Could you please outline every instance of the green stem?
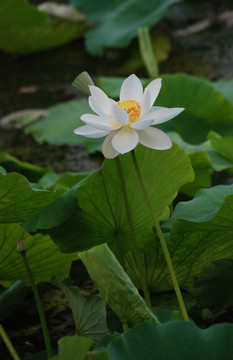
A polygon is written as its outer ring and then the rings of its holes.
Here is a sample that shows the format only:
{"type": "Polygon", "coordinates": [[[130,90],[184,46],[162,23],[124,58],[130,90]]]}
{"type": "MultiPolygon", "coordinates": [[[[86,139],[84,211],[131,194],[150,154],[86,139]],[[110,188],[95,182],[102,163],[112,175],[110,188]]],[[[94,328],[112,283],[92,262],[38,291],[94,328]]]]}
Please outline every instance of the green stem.
{"type": "Polygon", "coordinates": [[[120,161],[118,157],[115,158],[115,159],[118,172],[121,184],[124,202],[126,210],[127,217],[130,230],[131,237],[133,245],[134,252],[141,282],[143,293],[144,291],[145,300],[148,307],[150,308],[152,307],[150,298],[150,294],[147,286],[146,281],[145,275],[141,259],[140,252],[137,245],[136,237],[135,235],[133,222],[130,208],[129,203],[126,187],[122,169],[120,161]]]}
{"type": "Polygon", "coordinates": [[[189,321],[189,319],[185,305],[183,299],[179,286],[174,269],[168,248],[165,240],[155,212],[152,205],[146,190],[141,174],[137,161],[134,150],[132,151],[131,152],[132,159],[138,178],[138,179],[148,207],[154,223],[155,228],[157,232],[160,242],[163,251],[167,264],[169,270],[173,285],[177,298],[183,318],[185,321],[189,321]]]}
{"type": "Polygon", "coordinates": [[[139,47],[140,53],[150,78],[157,78],[159,74],[159,71],[157,63],[153,49],[149,31],[148,27],[140,27],[138,30],[139,43],[139,47]]]}
{"type": "Polygon", "coordinates": [[[122,323],[123,332],[127,332],[129,329],[129,328],[127,323],[122,323]]]}
{"type": "Polygon", "coordinates": [[[11,355],[14,360],[20,360],[20,359],[14,347],[5,331],[2,325],[0,323],[0,334],[11,355]]]}
{"type": "Polygon", "coordinates": [[[26,253],[25,251],[19,253],[22,255],[25,267],[28,274],[29,278],[32,288],[36,302],[41,324],[44,338],[46,350],[48,358],[52,357],[53,355],[52,347],[51,346],[49,334],[46,320],[45,315],[41,301],[38,290],[33,277],[29,264],[27,260],[26,253]]]}

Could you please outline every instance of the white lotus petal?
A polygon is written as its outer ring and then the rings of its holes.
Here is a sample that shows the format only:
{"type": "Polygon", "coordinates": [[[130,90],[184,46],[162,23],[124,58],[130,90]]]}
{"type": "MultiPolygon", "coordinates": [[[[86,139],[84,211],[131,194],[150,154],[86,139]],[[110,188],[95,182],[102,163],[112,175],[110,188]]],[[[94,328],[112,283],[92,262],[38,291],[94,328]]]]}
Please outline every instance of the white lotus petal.
{"type": "Polygon", "coordinates": [[[143,92],[143,88],[141,82],[137,76],[133,74],[126,78],[122,84],[120,92],[120,101],[127,100],[135,100],[141,103],[142,99],[143,92]]]}
{"type": "MultiPolygon", "coordinates": [[[[99,88],[95,86],[89,86],[91,94],[93,97],[95,103],[102,112],[109,115],[111,114],[111,104],[110,100],[106,94],[99,88]]],[[[93,102],[92,99],[91,101],[93,102]]]]}
{"type": "Polygon", "coordinates": [[[112,104],[111,107],[112,115],[115,121],[120,124],[123,125],[127,125],[129,122],[129,120],[127,112],[122,108],[114,104],[112,104]]]}
{"type": "Polygon", "coordinates": [[[139,140],[140,143],[145,146],[154,149],[161,150],[165,150],[171,148],[172,144],[171,140],[170,140],[169,136],[162,131],[156,128],[155,128],[150,127],[143,130],[138,130],[139,140]]]}
{"type": "Polygon", "coordinates": [[[151,103],[151,96],[150,91],[149,89],[145,89],[142,99],[141,106],[141,111],[140,115],[141,119],[145,114],[147,114],[151,108],[152,104],[151,103]]]}
{"type": "Polygon", "coordinates": [[[88,125],[97,129],[104,130],[113,130],[120,126],[121,125],[117,126],[117,124],[110,118],[102,117],[97,115],[91,114],[85,114],[81,116],[81,120],[87,124],[88,125]]]}
{"type": "MultiPolygon", "coordinates": [[[[170,120],[180,114],[184,109],[185,108],[174,108],[156,107],[152,107],[151,111],[151,115],[154,114],[154,118],[153,125],[160,124],[170,120]]],[[[145,117],[149,116],[149,114],[148,113],[145,117]]]]}
{"type": "Polygon", "coordinates": [[[146,87],[145,91],[146,90],[149,90],[151,98],[151,102],[150,106],[152,106],[154,103],[160,91],[162,85],[161,83],[161,79],[159,78],[154,80],[146,87]]]}
{"type": "Polygon", "coordinates": [[[114,149],[112,145],[112,140],[113,136],[117,133],[114,131],[112,131],[104,140],[103,144],[102,145],[102,150],[104,157],[110,159],[114,158],[119,155],[119,152],[114,149]]]}
{"type": "Polygon", "coordinates": [[[106,112],[103,112],[100,108],[95,101],[93,96],[89,96],[88,101],[89,105],[91,108],[97,115],[102,116],[106,116],[106,112]]]}
{"type": "Polygon", "coordinates": [[[153,119],[143,119],[141,120],[135,121],[134,123],[130,124],[130,127],[134,129],[143,129],[151,125],[152,125],[153,121],[153,119]]]}
{"type": "Polygon", "coordinates": [[[103,137],[109,134],[109,130],[100,130],[87,125],[86,125],[79,127],[72,131],[77,135],[79,135],[91,138],[98,138],[103,137]]]}
{"type": "Polygon", "coordinates": [[[115,150],[122,154],[129,152],[137,146],[139,138],[136,130],[129,128],[131,127],[126,126],[124,127],[123,127],[113,136],[112,141],[112,145],[115,150]]]}

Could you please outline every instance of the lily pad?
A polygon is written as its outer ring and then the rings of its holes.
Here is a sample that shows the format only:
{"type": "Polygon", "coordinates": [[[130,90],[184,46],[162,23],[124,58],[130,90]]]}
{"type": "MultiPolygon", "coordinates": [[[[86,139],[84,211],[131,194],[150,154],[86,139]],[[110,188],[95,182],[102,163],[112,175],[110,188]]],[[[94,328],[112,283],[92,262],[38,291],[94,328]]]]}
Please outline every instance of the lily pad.
{"type": "Polygon", "coordinates": [[[100,55],[102,54],[105,48],[122,48],[127,46],[133,38],[137,37],[137,32],[139,27],[146,26],[151,27],[157,23],[164,15],[167,8],[173,4],[179,2],[179,0],[144,0],[143,2],[139,0],[119,0],[110,2],[106,0],[98,1],[98,5],[94,0],[90,1],[80,0],[72,0],[71,4],[81,11],[90,20],[98,23],[97,27],[88,31],[85,35],[87,49],[91,54],[100,55]]]}
{"type": "Polygon", "coordinates": [[[39,121],[29,125],[25,127],[25,133],[28,134],[29,133],[40,143],[46,142],[50,144],[62,145],[67,144],[65,145],[85,144],[87,150],[91,153],[101,150],[103,139],[91,139],[80,136],[75,135],[73,132],[74,129],[84,124],[80,119],[81,115],[92,112],[88,104],[87,100],[83,100],[76,101],[74,100],[69,101],[64,104],[60,104],[53,106],[49,109],[49,116],[39,121]]]}
{"type": "Polygon", "coordinates": [[[1,0],[0,5],[0,49],[11,54],[26,54],[44,50],[62,45],[80,36],[87,27],[87,22],[84,17],[80,17],[80,21],[72,22],[59,20],[54,18],[52,19],[44,12],[38,10],[37,7],[31,4],[26,0],[1,0]]]}
{"type": "Polygon", "coordinates": [[[222,79],[215,82],[212,82],[212,84],[215,88],[215,89],[223,94],[229,101],[233,103],[233,80],[228,80],[222,79]]]}
{"type": "Polygon", "coordinates": [[[0,152],[0,163],[4,168],[7,172],[18,172],[25,176],[29,181],[34,182],[39,180],[39,178],[43,176],[48,170],[35,165],[24,162],[23,162],[8,154],[4,152],[0,152]]]}

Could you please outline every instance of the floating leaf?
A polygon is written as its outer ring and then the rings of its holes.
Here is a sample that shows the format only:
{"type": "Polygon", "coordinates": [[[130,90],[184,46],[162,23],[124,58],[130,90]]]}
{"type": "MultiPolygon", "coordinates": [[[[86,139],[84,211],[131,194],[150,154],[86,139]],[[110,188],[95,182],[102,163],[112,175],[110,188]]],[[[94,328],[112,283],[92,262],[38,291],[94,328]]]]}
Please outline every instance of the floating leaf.
{"type": "Polygon", "coordinates": [[[7,172],[18,172],[25,176],[29,181],[33,182],[38,181],[38,179],[44,175],[48,170],[35,165],[24,162],[23,162],[8,154],[4,152],[0,152],[0,163],[4,168],[7,172]]]}
{"type": "Polygon", "coordinates": [[[105,47],[114,48],[122,48],[127,46],[133,38],[137,37],[137,31],[139,27],[146,26],[151,27],[157,23],[163,16],[168,7],[173,4],[179,2],[179,0],[146,0],[142,2],[139,0],[121,0],[110,2],[106,0],[98,1],[98,7],[94,1],[88,2],[84,0],[72,0],[71,4],[77,8],[91,20],[100,23],[97,27],[88,31],[85,36],[86,40],[86,46],[89,52],[96,55],[101,55],[105,47]]]}
{"type": "Polygon", "coordinates": [[[50,115],[46,118],[43,119],[38,122],[28,125],[25,129],[26,134],[30,133],[39,143],[48,142],[49,144],[64,145],[84,144],[89,152],[92,153],[98,150],[101,150],[103,139],[91,139],[76,135],[73,132],[74,129],[84,124],[80,119],[81,115],[85,113],[92,113],[87,101],[83,99],[78,101],[72,100],[64,104],[59,104],[54,106],[50,108],[50,115]]]}
{"type": "Polygon", "coordinates": [[[79,21],[64,21],[50,18],[46,13],[38,10],[37,7],[31,4],[26,0],[1,0],[0,5],[0,49],[13,54],[24,54],[36,52],[59,46],[64,44],[80,36],[87,27],[87,20],[81,15],[79,21]]]}
{"type": "Polygon", "coordinates": [[[233,80],[228,80],[222,79],[215,82],[212,82],[212,84],[215,88],[215,89],[223,94],[229,101],[233,103],[233,80]]]}

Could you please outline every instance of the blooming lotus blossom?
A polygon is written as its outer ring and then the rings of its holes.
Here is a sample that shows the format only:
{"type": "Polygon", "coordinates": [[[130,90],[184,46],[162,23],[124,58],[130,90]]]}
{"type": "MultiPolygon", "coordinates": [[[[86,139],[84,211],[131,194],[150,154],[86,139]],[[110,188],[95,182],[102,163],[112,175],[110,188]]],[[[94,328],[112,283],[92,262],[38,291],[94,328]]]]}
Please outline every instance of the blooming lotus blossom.
{"type": "Polygon", "coordinates": [[[117,102],[111,99],[99,88],[93,85],[89,86],[91,95],[89,97],[89,105],[95,114],[85,114],[81,116],[81,120],[86,124],[74,130],[75,134],[91,138],[98,138],[106,136],[102,146],[103,155],[107,158],[113,158],[121,154],[127,153],[132,150],[140,143],[145,146],[154,149],[163,150],[168,149],[173,145],[169,136],[159,129],[151,126],[163,123],[173,118],[182,112],[184,108],[169,108],[153,106],[161,88],[161,79],[154,80],[143,90],[142,84],[137,76],[133,74],[123,81],[120,91],[120,100],[117,102]]]}

